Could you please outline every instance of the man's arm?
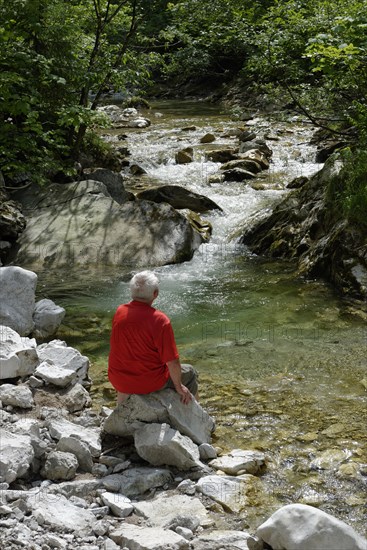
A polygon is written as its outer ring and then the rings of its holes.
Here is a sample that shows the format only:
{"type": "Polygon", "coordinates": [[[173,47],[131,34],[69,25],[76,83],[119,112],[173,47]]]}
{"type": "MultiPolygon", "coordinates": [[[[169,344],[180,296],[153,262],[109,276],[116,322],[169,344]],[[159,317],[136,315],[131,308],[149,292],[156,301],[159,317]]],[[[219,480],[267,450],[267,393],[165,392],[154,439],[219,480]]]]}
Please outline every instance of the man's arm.
{"type": "Polygon", "coordinates": [[[192,397],[190,392],[187,387],[182,384],[181,379],[181,367],[179,359],[175,359],[167,362],[168,369],[176,391],[180,394],[181,402],[187,405],[191,401],[192,397]]]}

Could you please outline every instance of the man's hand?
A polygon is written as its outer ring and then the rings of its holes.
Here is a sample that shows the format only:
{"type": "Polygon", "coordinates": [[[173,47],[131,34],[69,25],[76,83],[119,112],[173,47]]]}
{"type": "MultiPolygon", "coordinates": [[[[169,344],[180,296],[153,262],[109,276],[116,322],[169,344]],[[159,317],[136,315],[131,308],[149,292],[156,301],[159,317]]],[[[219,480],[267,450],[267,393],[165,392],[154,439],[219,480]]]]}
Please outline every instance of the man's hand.
{"type": "Polygon", "coordinates": [[[188,389],[187,387],[182,384],[179,386],[175,387],[175,388],[178,394],[179,392],[181,402],[186,405],[187,404],[192,400],[192,395],[188,389]]]}

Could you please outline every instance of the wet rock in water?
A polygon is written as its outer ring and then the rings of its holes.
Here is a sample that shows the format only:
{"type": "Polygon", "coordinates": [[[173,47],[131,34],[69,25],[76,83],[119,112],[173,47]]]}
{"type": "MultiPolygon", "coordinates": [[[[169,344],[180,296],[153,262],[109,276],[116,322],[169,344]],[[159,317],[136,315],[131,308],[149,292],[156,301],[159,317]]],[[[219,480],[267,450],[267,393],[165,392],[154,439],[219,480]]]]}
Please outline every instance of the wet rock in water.
{"type": "Polygon", "coordinates": [[[116,105],[108,105],[104,106],[98,107],[98,110],[106,114],[110,119],[112,123],[115,128],[145,128],[151,125],[150,120],[146,118],[139,115],[137,109],[133,108],[127,108],[123,109],[116,105]]]}
{"type": "Polygon", "coordinates": [[[35,304],[33,316],[34,325],[33,334],[34,338],[46,338],[55,334],[65,316],[65,309],[55,304],[52,300],[46,299],[42,299],[35,304]]]}
{"type": "Polygon", "coordinates": [[[227,511],[239,513],[259,498],[266,499],[264,489],[261,481],[256,477],[249,474],[246,474],[236,477],[225,475],[209,475],[201,478],[197,483],[197,490],[219,503],[227,511]]]}
{"type": "Polygon", "coordinates": [[[232,168],[234,169],[224,170],[223,173],[224,181],[232,181],[239,182],[253,179],[255,176],[253,173],[247,170],[240,168],[232,168]]]}
{"type": "Polygon", "coordinates": [[[136,450],[140,457],[153,465],[172,465],[181,470],[188,470],[196,466],[201,466],[198,447],[186,436],[181,435],[178,431],[171,428],[166,424],[151,423],[138,429],[134,432],[134,442],[136,450]]]}
{"type": "Polygon", "coordinates": [[[119,405],[105,421],[103,427],[104,431],[107,433],[124,437],[133,435],[137,429],[141,427],[143,423],[152,422],[167,423],[173,428],[178,430],[181,434],[186,435],[198,444],[210,442],[211,434],[214,429],[214,421],[195,399],[191,400],[184,408],[180,400],[180,396],[173,390],[167,389],[145,395],[131,395],[126,401],[119,405]]]}
{"type": "Polygon", "coordinates": [[[147,173],[145,169],[141,166],[135,163],[130,165],[130,172],[135,176],[146,175],[147,173]]]}
{"type": "Polygon", "coordinates": [[[167,185],[145,190],[137,194],[137,198],[141,200],[147,200],[159,203],[165,202],[177,209],[187,209],[192,210],[195,212],[204,212],[215,209],[221,211],[222,209],[213,201],[207,197],[188,190],[182,187],[174,185],[167,185]]]}
{"type": "Polygon", "coordinates": [[[229,453],[213,460],[210,462],[210,466],[220,470],[229,475],[237,476],[245,473],[254,474],[258,473],[261,468],[265,463],[265,456],[263,453],[256,451],[250,451],[238,449],[234,449],[229,453]]]}
{"type": "Polygon", "coordinates": [[[258,162],[249,158],[245,158],[241,159],[233,160],[223,164],[220,169],[225,171],[238,168],[246,170],[254,174],[261,172],[262,168],[258,162]]]}
{"type": "Polygon", "coordinates": [[[300,176],[296,178],[295,178],[289,183],[286,185],[287,189],[298,189],[302,187],[308,182],[309,178],[304,176],[300,176]]]}
{"type": "Polygon", "coordinates": [[[342,462],[343,462],[349,457],[349,453],[347,451],[339,449],[329,449],[319,454],[311,463],[310,466],[311,469],[320,470],[333,470],[338,468],[342,462]]]}
{"type": "Polygon", "coordinates": [[[329,186],[337,187],[343,185],[343,165],[340,160],[331,158],[320,171],[310,178],[302,187],[291,192],[266,216],[247,228],[240,242],[248,246],[251,251],[259,255],[264,254],[274,257],[298,258],[298,270],[301,275],[326,278],[331,281],[342,294],[361,300],[367,299],[367,263],[366,259],[367,241],[366,233],[362,227],[350,223],[343,217],[342,212],[331,208],[328,196],[329,186]]]}
{"type": "Polygon", "coordinates": [[[246,153],[249,151],[254,150],[258,150],[262,152],[268,159],[272,156],[273,153],[271,149],[266,143],[265,141],[261,140],[253,140],[255,141],[242,142],[240,145],[239,149],[239,153],[242,154],[246,153]]]}
{"type": "Polygon", "coordinates": [[[193,149],[192,147],[188,147],[179,151],[175,154],[175,160],[176,164],[187,164],[193,162],[193,149]]]}
{"type": "Polygon", "coordinates": [[[238,136],[239,141],[242,142],[252,141],[256,139],[256,133],[246,130],[239,133],[238,136]]]}
{"type": "Polygon", "coordinates": [[[306,550],[319,548],[325,550],[365,550],[367,546],[367,540],[363,538],[345,523],[322,511],[311,506],[300,504],[292,504],[283,507],[278,510],[264,523],[258,527],[256,533],[259,538],[268,544],[275,550],[306,550]]]}
{"type": "Polygon", "coordinates": [[[256,149],[250,149],[245,152],[241,153],[238,155],[239,159],[248,160],[252,161],[256,163],[260,166],[262,170],[265,170],[269,168],[269,162],[268,157],[262,150],[256,149]]]}
{"type": "Polygon", "coordinates": [[[200,138],[200,143],[204,143],[203,144],[207,143],[211,143],[215,141],[215,135],[211,133],[208,133],[206,134],[200,138]]]}
{"type": "Polygon", "coordinates": [[[1,340],[0,357],[1,364],[0,373],[0,379],[9,379],[26,376],[32,374],[35,370],[39,362],[38,355],[36,349],[36,340],[24,337],[22,338],[19,334],[9,327],[0,325],[1,340]]]}
{"type": "Polygon", "coordinates": [[[213,162],[218,162],[222,163],[237,159],[237,155],[240,149],[236,148],[223,148],[221,149],[215,149],[205,152],[205,156],[206,160],[209,160],[213,162]]]}
{"type": "Polygon", "coordinates": [[[30,211],[27,220],[27,230],[23,232],[17,257],[18,262],[28,266],[53,268],[67,266],[131,265],[135,268],[139,266],[161,265],[189,260],[201,243],[200,237],[193,229],[186,218],[168,204],[157,204],[146,201],[130,201],[120,205],[108,195],[106,187],[100,182],[89,181],[71,184],[50,186],[49,196],[42,198],[42,208],[35,211],[30,211]]]}
{"type": "Polygon", "coordinates": [[[14,330],[21,336],[26,336],[30,334],[34,327],[33,314],[35,306],[35,294],[37,283],[37,275],[31,271],[22,268],[17,266],[0,267],[0,284],[2,292],[2,298],[0,304],[0,324],[8,326],[14,330]]]}
{"type": "Polygon", "coordinates": [[[189,543],[186,539],[170,530],[165,530],[157,527],[151,528],[125,524],[111,532],[110,535],[111,539],[120,545],[121,547],[126,546],[130,548],[135,548],[141,550],[189,550],[190,547],[189,543]]]}
{"type": "Polygon", "coordinates": [[[14,434],[0,427],[1,460],[0,465],[0,483],[10,483],[20,477],[24,476],[28,471],[34,459],[34,452],[30,437],[26,435],[14,434]]]}
{"type": "Polygon", "coordinates": [[[53,451],[48,455],[45,463],[41,471],[41,475],[45,478],[55,481],[66,480],[70,480],[75,477],[78,466],[78,461],[75,455],[71,453],[62,451],[53,451]]]}
{"type": "Polygon", "coordinates": [[[201,218],[198,214],[188,209],[186,216],[188,220],[189,220],[191,224],[200,235],[203,242],[209,242],[212,232],[212,226],[210,222],[201,218]]]}

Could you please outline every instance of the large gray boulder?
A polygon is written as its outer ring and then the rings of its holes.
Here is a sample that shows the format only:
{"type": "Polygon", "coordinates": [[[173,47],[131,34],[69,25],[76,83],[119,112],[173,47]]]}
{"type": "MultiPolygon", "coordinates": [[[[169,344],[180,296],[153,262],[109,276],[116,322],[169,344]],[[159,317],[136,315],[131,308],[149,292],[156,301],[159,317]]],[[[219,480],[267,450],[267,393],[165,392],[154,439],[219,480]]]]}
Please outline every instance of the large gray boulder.
{"type": "Polygon", "coordinates": [[[165,202],[177,209],[189,209],[199,213],[208,211],[209,210],[222,210],[220,206],[206,196],[194,192],[177,185],[166,185],[162,186],[144,190],[140,192],[136,195],[139,200],[147,200],[159,203],[165,202]]]}
{"type": "Polygon", "coordinates": [[[1,342],[0,343],[0,361],[1,365],[0,372],[0,380],[26,376],[32,374],[39,362],[38,355],[36,349],[36,340],[24,337],[22,338],[19,334],[9,327],[0,325],[1,342]]]}
{"type": "Polygon", "coordinates": [[[57,306],[51,299],[41,299],[35,305],[33,316],[34,325],[33,336],[36,338],[46,338],[55,334],[65,315],[65,309],[60,306],[57,306]]]}
{"type": "Polygon", "coordinates": [[[18,407],[23,409],[27,409],[32,408],[34,404],[33,397],[32,393],[28,386],[24,385],[2,384],[0,387],[0,401],[4,406],[9,405],[14,407],[18,407]]]}
{"type": "Polygon", "coordinates": [[[177,430],[182,434],[187,436],[193,441],[198,444],[206,443],[210,442],[211,434],[214,429],[214,421],[194,398],[189,404],[183,405],[180,400],[180,396],[173,390],[165,389],[145,395],[131,395],[126,401],[119,405],[105,421],[103,427],[104,431],[110,434],[124,437],[134,435],[135,431],[143,426],[147,423],[165,423],[177,430]]]}
{"type": "Polygon", "coordinates": [[[167,530],[157,527],[149,528],[126,524],[123,525],[112,531],[110,534],[111,539],[122,547],[126,547],[136,550],[189,550],[190,546],[188,541],[181,536],[171,530],[167,530]]]}
{"type": "Polygon", "coordinates": [[[119,173],[113,172],[110,170],[102,168],[96,168],[98,169],[87,171],[88,179],[101,182],[105,185],[108,192],[113,199],[120,204],[122,204],[126,202],[135,200],[135,197],[133,193],[126,191],[123,182],[123,176],[119,173]]]}
{"type": "Polygon", "coordinates": [[[100,430],[96,428],[91,428],[82,426],[69,421],[61,417],[57,418],[51,419],[46,423],[52,437],[58,441],[62,438],[67,437],[73,437],[85,443],[90,451],[93,457],[98,457],[101,453],[101,449],[100,430]]]}
{"type": "Polygon", "coordinates": [[[37,274],[17,266],[0,267],[0,287],[1,291],[0,310],[0,324],[10,327],[22,336],[26,336],[30,334],[34,327],[33,315],[35,304],[35,293],[37,282],[37,274]]]}
{"type": "Polygon", "coordinates": [[[343,522],[320,510],[311,506],[300,504],[292,504],[283,507],[276,511],[266,522],[259,526],[256,533],[259,538],[271,546],[275,550],[308,550],[312,549],[333,550],[367,550],[367,540],[362,537],[349,526],[343,522]]]}
{"type": "Polygon", "coordinates": [[[160,468],[138,467],[129,469],[120,474],[112,474],[104,477],[101,481],[104,488],[108,491],[125,494],[125,496],[132,497],[142,495],[146,492],[154,488],[161,487],[173,480],[169,470],[160,468]]]}
{"type": "Polygon", "coordinates": [[[30,436],[19,434],[13,434],[2,428],[0,428],[0,483],[4,482],[9,483],[26,474],[31,465],[34,458],[34,452],[30,436]]]}
{"type": "Polygon", "coordinates": [[[69,383],[77,381],[81,382],[87,377],[89,366],[89,361],[87,357],[80,354],[78,350],[67,345],[64,341],[56,340],[52,340],[51,342],[38,346],[37,350],[39,358],[42,363],[36,372],[44,379],[49,382],[59,386],[65,386],[69,383]],[[65,371],[65,376],[69,376],[70,373],[75,373],[67,383],[62,383],[62,372],[65,371]],[[51,378],[47,380],[47,364],[49,364],[50,376],[56,379],[51,378]],[[41,365],[43,366],[41,372],[41,365]],[[59,382],[56,381],[60,378],[59,382]]]}
{"type": "Polygon", "coordinates": [[[132,267],[169,264],[189,260],[202,241],[201,237],[192,227],[187,219],[168,204],[157,204],[149,201],[139,201],[127,202],[121,205],[109,196],[106,188],[102,183],[90,180],[66,185],[55,184],[48,189],[48,195],[41,198],[37,206],[25,212],[27,216],[27,227],[21,236],[17,262],[27,266],[53,268],[64,266],[83,265],[95,266],[106,265],[132,267]]]}
{"type": "Polygon", "coordinates": [[[134,435],[135,448],[139,456],[151,464],[156,466],[163,465],[172,465],[181,470],[188,470],[196,466],[201,466],[199,451],[197,445],[193,443],[191,439],[186,436],[181,435],[178,431],[171,428],[166,424],[161,424],[153,423],[144,426],[136,431],[134,435]]]}

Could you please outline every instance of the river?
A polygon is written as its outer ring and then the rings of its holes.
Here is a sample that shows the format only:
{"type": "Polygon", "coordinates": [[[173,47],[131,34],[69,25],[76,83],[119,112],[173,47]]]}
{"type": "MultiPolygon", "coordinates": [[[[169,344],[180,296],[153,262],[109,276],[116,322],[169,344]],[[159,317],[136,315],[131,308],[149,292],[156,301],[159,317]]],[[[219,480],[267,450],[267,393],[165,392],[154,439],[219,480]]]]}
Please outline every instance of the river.
{"type": "MultiPolygon", "coordinates": [[[[215,445],[227,450],[235,448],[263,450],[267,458],[267,468],[262,476],[269,500],[245,513],[244,525],[255,526],[282,504],[297,502],[315,505],[347,522],[364,535],[366,526],[365,499],[367,472],[366,424],[366,329],[358,318],[351,315],[346,305],[326,282],[297,277],[293,263],[256,257],[235,242],[243,226],[276,203],[287,193],[286,184],[296,176],[314,174],[321,166],[314,163],[314,148],[308,144],[313,129],[296,118],[256,116],[249,124],[260,138],[266,136],[273,153],[270,169],[258,177],[265,189],[255,190],[245,183],[210,184],[207,178],[218,170],[218,164],[204,160],[205,150],[236,143],[229,131],[245,124],[230,117],[216,106],[199,102],[164,102],[156,103],[148,114],[153,124],[145,130],[126,130],[131,162],[137,162],[148,174],[137,179],[126,174],[126,188],[136,190],[151,184],[178,184],[208,196],[223,208],[224,213],[210,213],[202,217],[211,222],[213,229],[212,241],[201,246],[190,262],[156,268],[162,288],[156,306],[166,312],[172,321],[182,361],[193,363],[199,372],[201,404],[216,418],[215,445]],[[189,146],[194,146],[194,162],[186,165],[174,164],[175,151],[189,146]],[[217,136],[211,145],[200,145],[200,137],[208,132],[217,136]]],[[[95,408],[114,403],[114,394],[106,379],[109,330],[112,316],[118,304],[128,299],[129,270],[110,270],[106,267],[98,274],[60,272],[56,277],[40,273],[39,295],[51,298],[67,309],[67,315],[59,336],[91,359],[92,394],[95,408]]]]}

